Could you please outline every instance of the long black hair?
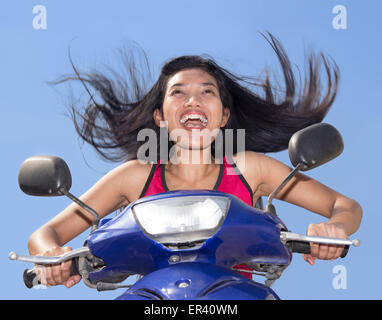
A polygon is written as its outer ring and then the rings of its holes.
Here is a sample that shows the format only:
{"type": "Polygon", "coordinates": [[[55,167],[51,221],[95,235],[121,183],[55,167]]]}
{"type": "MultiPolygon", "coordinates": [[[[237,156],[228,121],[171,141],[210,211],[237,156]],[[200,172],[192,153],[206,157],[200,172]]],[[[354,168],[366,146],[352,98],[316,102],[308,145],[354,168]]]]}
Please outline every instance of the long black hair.
{"type": "MultiPolygon", "coordinates": [[[[156,109],[161,110],[168,79],[179,71],[190,68],[200,68],[216,78],[223,106],[230,108],[230,118],[224,129],[245,129],[245,149],[263,153],[280,151],[286,149],[290,138],[296,131],[323,120],[334,100],[337,92],[339,76],[339,70],[334,60],[327,58],[322,52],[318,55],[311,53],[308,60],[308,70],[305,74],[304,85],[297,92],[295,78],[290,61],[282,45],[272,34],[268,33],[268,37],[264,36],[275,52],[281,65],[284,81],[284,87],[273,87],[267,70],[263,79],[237,75],[218,65],[211,57],[194,56],[181,56],[170,60],[163,65],[158,79],[150,89],[146,90],[145,76],[131,57],[124,55],[129,77],[123,78],[115,72],[111,78],[100,72],[80,73],[72,62],[75,74],[58,81],[79,80],[83,85],[90,97],[86,105],[79,108],[75,105],[71,105],[71,115],[77,132],[82,139],[90,144],[104,159],[117,162],[137,159],[137,150],[146,142],[136,139],[141,129],[153,129],[159,138],[159,130],[154,121],[152,112],[156,109]],[[325,67],[327,82],[326,94],[322,96],[321,75],[321,65],[325,67]],[[260,93],[255,92],[255,88],[259,89],[260,93]]],[[[143,52],[144,63],[148,66],[147,58],[143,52]]]]}

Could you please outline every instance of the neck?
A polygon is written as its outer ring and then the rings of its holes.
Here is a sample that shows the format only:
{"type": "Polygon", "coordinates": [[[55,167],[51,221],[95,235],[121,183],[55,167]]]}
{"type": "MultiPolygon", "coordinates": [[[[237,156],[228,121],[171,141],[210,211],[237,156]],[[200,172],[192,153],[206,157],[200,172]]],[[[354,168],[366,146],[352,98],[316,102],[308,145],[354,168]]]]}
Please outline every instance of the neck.
{"type": "Polygon", "coordinates": [[[197,180],[204,176],[208,172],[216,165],[214,158],[211,155],[211,148],[190,150],[188,149],[183,149],[175,145],[175,151],[171,157],[167,167],[171,171],[175,170],[178,174],[188,179],[193,180],[197,180]]]}

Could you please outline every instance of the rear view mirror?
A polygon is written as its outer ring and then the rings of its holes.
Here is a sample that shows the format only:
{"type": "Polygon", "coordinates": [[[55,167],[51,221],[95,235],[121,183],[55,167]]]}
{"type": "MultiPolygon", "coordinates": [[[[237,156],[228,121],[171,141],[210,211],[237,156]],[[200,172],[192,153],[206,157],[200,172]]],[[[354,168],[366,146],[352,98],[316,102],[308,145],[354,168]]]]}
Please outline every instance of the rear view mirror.
{"type": "Polygon", "coordinates": [[[63,191],[67,192],[70,190],[72,182],[71,175],[69,168],[64,160],[55,156],[41,156],[34,156],[27,159],[23,162],[19,170],[18,179],[19,186],[23,192],[29,195],[40,196],[57,196],[64,195],[63,191]]]}
{"type": "Polygon", "coordinates": [[[319,166],[335,158],[342,153],[344,146],[343,140],[341,135],[336,128],[326,123],[318,123],[303,129],[295,133],[290,139],[288,149],[290,160],[294,167],[300,164],[299,169],[302,171],[306,171],[319,166]]]}

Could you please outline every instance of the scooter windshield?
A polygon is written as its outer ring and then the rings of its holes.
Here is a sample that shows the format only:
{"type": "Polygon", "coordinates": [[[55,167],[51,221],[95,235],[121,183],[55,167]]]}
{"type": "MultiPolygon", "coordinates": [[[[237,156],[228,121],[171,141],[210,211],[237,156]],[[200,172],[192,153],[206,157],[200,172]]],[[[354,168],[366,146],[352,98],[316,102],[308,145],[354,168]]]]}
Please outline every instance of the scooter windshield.
{"type": "Polygon", "coordinates": [[[136,220],[138,224],[147,236],[156,241],[165,244],[174,244],[196,242],[202,241],[212,236],[218,231],[226,216],[229,206],[230,198],[215,196],[184,196],[180,197],[162,199],[136,204],[132,209],[136,220]]]}

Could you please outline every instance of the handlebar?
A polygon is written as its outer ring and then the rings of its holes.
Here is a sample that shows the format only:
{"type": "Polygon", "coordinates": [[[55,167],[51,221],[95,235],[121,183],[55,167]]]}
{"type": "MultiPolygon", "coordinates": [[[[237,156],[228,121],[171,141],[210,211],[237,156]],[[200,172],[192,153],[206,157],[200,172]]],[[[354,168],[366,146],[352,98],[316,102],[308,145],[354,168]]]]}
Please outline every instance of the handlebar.
{"type": "Polygon", "coordinates": [[[353,240],[337,238],[321,237],[300,235],[292,232],[280,231],[280,239],[290,248],[292,252],[306,254],[310,254],[310,242],[315,243],[333,245],[343,245],[344,247],[343,251],[340,257],[343,258],[347,255],[350,245],[356,246],[360,246],[360,240],[356,239],[353,240]]]}
{"type": "MultiPolygon", "coordinates": [[[[19,255],[14,252],[9,252],[9,259],[34,263],[40,265],[46,265],[59,264],[65,261],[72,260],[70,275],[74,275],[81,274],[85,284],[100,291],[114,289],[126,286],[109,283],[97,282],[97,284],[90,283],[84,275],[88,273],[79,270],[79,262],[80,258],[92,259],[96,258],[91,253],[89,247],[83,247],[71,251],[59,256],[23,256],[19,255]]],[[[356,246],[360,246],[360,241],[356,239],[352,240],[347,239],[331,238],[326,237],[306,236],[286,231],[280,231],[280,239],[292,252],[299,253],[310,254],[310,243],[316,243],[345,246],[340,258],[343,258],[346,256],[351,245],[356,246]]],[[[32,288],[35,285],[40,284],[34,269],[26,269],[23,274],[23,279],[25,284],[28,288],[32,288]]],[[[82,266],[80,270],[84,270],[82,266]]]]}

